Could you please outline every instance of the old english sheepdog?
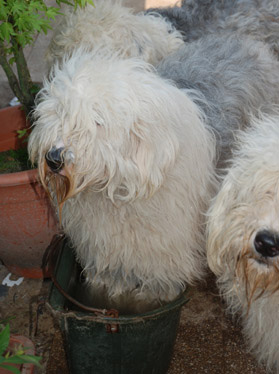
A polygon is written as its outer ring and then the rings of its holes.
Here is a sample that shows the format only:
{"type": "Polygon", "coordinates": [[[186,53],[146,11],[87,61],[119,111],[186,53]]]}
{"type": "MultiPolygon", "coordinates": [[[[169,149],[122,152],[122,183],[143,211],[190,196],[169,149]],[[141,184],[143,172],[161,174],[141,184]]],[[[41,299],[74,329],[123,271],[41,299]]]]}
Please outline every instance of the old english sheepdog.
{"type": "Polygon", "coordinates": [[[196,0],[183,0],[181,6],[177,6],[164,8],[154,8],[146,10],[146,14],[158,14],[173,24],[174,27],[182,33],[185,42],[189,42],[201,38],[210,33],[214,34],[228,32],[238,35],[246,34],[256,40],[266,42],[278,56],[279,52],[279,5],[278,0],[196,0]]]}
{"type": "Polygon", "coordinates": [[[201,278],[206,260],[204,245],[202,213],[206,207],[213,181],[215,144],[214,137],[204,124],[203,114],[190,98],[169,81],[160,78],[145,61],[135,58],[123,58],[101,47],[87,53],[82,49],[76,50],[60,69],[56,64],[51,78],[45,84],[35,111],[36,124],[30,137],[29,148],[31,159],[38,162],[41,179],[44,185],[56,193],[56,199],[61,211],[61,220],[64,231],[71,238],[82,266],[93,287],[107,290],[110,300],[118,304],[127,296],[139,308],[145,308],[141,304],[153,306],[173,299],[185,289],[185,285],[201,278]]]}
{"type": "Polygon", "coordinates": [[[68,11],[62,19],[55,32],[46,55],[47,64],[49,69],[57,61],[61,61],[66,54],[70,54],[76,49],[82,46],[88,50],[92,49],[97,45],[102,45],[115,51],[125,57],[139,57],[148,62],[155,65],[164,57],[176,50],[183,44],[183,39],[181,33],[175,29],[169,21],[161,16],[157,17],[151,14],[145,16],[142,12],[135,15],[131,9],[123,6],[121,1],[117,0],[94,0],[94,7],[88,4],[85,8],[68,11]]]}
{"type": "Polygon", "coordinates": [[[60,66],[56,64],[49,80],[44,83],[34,114],[36,122],[29,141],[30,160],[37,161],[42,182],[56,200],[63,228],[74,244],[78,258],[92,286],[101,289],[105,288],[110,300],[119,305],[126,298],[140,308],[147,308],[174,299],[186,286],[203,277],[206,257],[204,243],[204,213],[216,187],[215,172],[215,138],[210,129],[227,128],[225,136],[218,140],[225,150],[235,128],[243,128],[249,121],[249,112],[255,113],[261,106],[267,113],[279,88],[275,78],[279,75],[278,63],[262,43],[245,39],[212,36],[182,48],[159,65],[157,73],[147,62],[137,58],[124,58],[102,46],[89,52],[77,48],[60,66]]]}
{"type": "Polygon", "coordinates": [[[234,152],[231,165],[223,181],[220,189],[209,210],[208,237],[208,262],[211,269],[217,276],[218,284],[231,312],[241,315],[244,333],[259,362],[266,364],[267,368],[279,372],[279,326],[278,322],[279,292],[279,223],[278,215],[279,207],[279,114],[271,116],[265,116],[253,122],[251,128],[239,134],[237,148],[234,152]]]}

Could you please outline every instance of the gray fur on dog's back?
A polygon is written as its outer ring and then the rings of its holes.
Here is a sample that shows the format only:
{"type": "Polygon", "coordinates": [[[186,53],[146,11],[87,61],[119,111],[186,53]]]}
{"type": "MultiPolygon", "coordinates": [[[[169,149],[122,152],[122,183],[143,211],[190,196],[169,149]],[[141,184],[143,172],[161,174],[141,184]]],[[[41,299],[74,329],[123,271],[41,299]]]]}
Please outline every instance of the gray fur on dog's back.
{"type": "Polygon", "coordinates": [[[208,123],[214,130],[217,136],[219,152],[223,160],[228,158],[235,130],[245,128],[249,122],[251,114],[256,115],[260,111],[267,113],[272,112],[274,105],[279,103],[279,64],[277,60],[270,52],[265,44],[246,38],[237,38],[227,35],[221,36],[211,35],[195,42],[187,44],[159,64],[158,71],[161,76],[175,81],[177,86],[182,89],[189,89],[194,91],[189,93],[197,104],[202,107],[208,123]]]}
{"type": "MultiPolygon", "coordinates": [[[[201,37],[206,29],[212,24],[216,23],[219,19],[223,19],[236,11],[239,0],[226,0],[222,1],[202,0],[187,0],[182,2],[181,6],[153,8],[149,8],[145,13],[150,13],[159,14],[172,23],[175,28],[183,33],[185,41],[192,41],[201,37]]],[[[255,1],[251,0],[252,4],[255,1]]]]}
{"type": "Polygon", "coordinates": [[[279,44],[278,40],[279,32],[279,5],[278,0],[183,0],[181,6],[169,7],[164,7],[148,9],[147,13],[159,14],[174,25],[173,26],[183,34],[184,41],[189,42],[196,40],[210,34],[218,34],[223,35],[225,31],[235,35],[247,35],[258,41],[262,41],[268,44],[277,55],[279,54],[279,44]]]}

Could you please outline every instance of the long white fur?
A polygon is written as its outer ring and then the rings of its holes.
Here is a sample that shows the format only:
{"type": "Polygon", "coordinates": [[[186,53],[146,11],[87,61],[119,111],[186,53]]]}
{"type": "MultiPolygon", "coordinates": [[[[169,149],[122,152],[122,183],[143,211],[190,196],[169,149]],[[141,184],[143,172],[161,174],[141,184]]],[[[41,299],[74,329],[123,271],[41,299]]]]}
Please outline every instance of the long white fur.
{"type": "Polygon", "coordinates": [[[147,302],[172,300],[185,288],[186,284],[202,278],[205,263],[203,215],[214,186],[215,139],[206,126],[200,109],[188,98],[187,94],[153,72],[151,66],[136,58],[124,59],[101,48],[87,54],[82,49],[75,51],[70,59],[64,63],[61,69],[56,65],[52,78],[45,84],[40,96],[40,102],[35,110],[36,124],[29,140],[29,150],[32,161],[37,160],[41,171],[43,169],[45,153],[62,140],[66,148],[64,153],[73,152],[75,161],[71,165],[71,176],[75,193],[64,204],[62,215],[62,226],[74,244],[78,257],[93,285],[106,285],[110,297],[115,300],[127,291],[137,299],[147,302]]]}
{"type": "Polygon", "coordinates": [[[278,218],[279,206],[279,115],[265,116],[258,120],[254,120],[250,129],[243,132],[238,136],[238,146],[233,156],[232,163],[217,195],[213,201],[209,210],[208,235],[208,248],[207,255],[210,268],[217,276],[218,284],[231,312],[241,314],[245,334],[250,346],[259,362],[264,362],[267,368],[279,372],[279,327],[278,320],[279,298],[279,262],[278,258],[263,259],[256,251],[253,244],[257,231],[268,230],[275,233],[279,233],[279,222],[278,218]],[[247,261],[247,274],[243,270],[243,260],[241,254],[246,253],[245,257],[247,261]]]}
{"type": "Polygon", "coordinates": [[[74,10],[69,10],[62,19],[56,30],[47,52],[46,57],[49,69],[56,61],[61,61],[66,54],[70,55],[76,49],[82,46],[88,50],[92,50],[97,45],[101,45],[119,53],[124,57],[132,56],[139,57],[152,64],[155,65],[164,57],[170,54],[179,48],[183,43],[182,34],[175,29],[169,21],[160,16],[155,16],[151,14],[144,15],[143,13],[134,14],[132,9],[123,6],[121,0],[94,0],[94,7],[88,4],[85,8],[74,10]]]}

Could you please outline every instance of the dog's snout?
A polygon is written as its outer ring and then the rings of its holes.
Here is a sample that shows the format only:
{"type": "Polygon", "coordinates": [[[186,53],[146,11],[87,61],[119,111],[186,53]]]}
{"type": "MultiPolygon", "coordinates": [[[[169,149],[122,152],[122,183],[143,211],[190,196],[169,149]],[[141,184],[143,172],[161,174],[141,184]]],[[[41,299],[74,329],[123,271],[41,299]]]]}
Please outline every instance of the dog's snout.
{"type": "Polygon", "coordinates": [[[63,153],[64,148],[63,147],[59,148],[53,147],[45,156],[45,157],[47,164],[52,171],[58,173],[63,167],[64,166],[63,153]]]}
{"type": "Polygon", "coordinates": [[[279,235],[269,231],[267,230],[263,230],[265,231],[260,231],[256,236],[254,242],[254,244],[256,251],[265,257],[274,257],[279,255],[279,235]]]}

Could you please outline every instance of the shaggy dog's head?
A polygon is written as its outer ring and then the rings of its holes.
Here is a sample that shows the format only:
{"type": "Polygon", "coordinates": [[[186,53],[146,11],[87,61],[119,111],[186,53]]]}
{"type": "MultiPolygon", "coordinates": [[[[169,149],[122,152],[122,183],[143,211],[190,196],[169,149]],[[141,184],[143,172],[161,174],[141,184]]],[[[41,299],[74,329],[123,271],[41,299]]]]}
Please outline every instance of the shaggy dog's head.
{"type": "MultiPolygon", "coordinates": [[[[158,77],[146,63],[137,59],[122,59],[115,55],[100,48],[91,53],[86,53],[82,50],[77,50],[71,58],[65,61],[61,68],[57,65],[50,80],[45,82],[44,87],[40,93],[37,106],[34,113],[35,125],[29,141],[29,151],[31,160],[38,163],[41,180],[46,188],[57,192],[57,202],[60,208],[67,199],[88,188],[93,192],[106,193],[107,197],[115,203],[127,202],[137,198],[148,198],[162,185],[166,172],[174,163],[178,147],[178,140],[173,129],[182,124],[181,109],[187,104],[185,95],[170,83],[158,77]]],[[[189,127],[196,117],[195,106],[189,101],[189,127]]],[[[189,140],[194,146],[195,141],[189,140]]]]}
{"type": "Polygon", "coordinates": [[[209,211],[208,234],[208,262],[211,269],[217,276],[223,292],[229,294],[236,290],[240,297],[246,297],[248,305],[256,298],[260,297],[265,293],[273,293],[279,289],[279,146],[279,117],[267,117],[254,122],[249,130],[240,135],[238,148],[235,152],[232,163],[224,179],[219,192],[212,203],[209,211]]]}

